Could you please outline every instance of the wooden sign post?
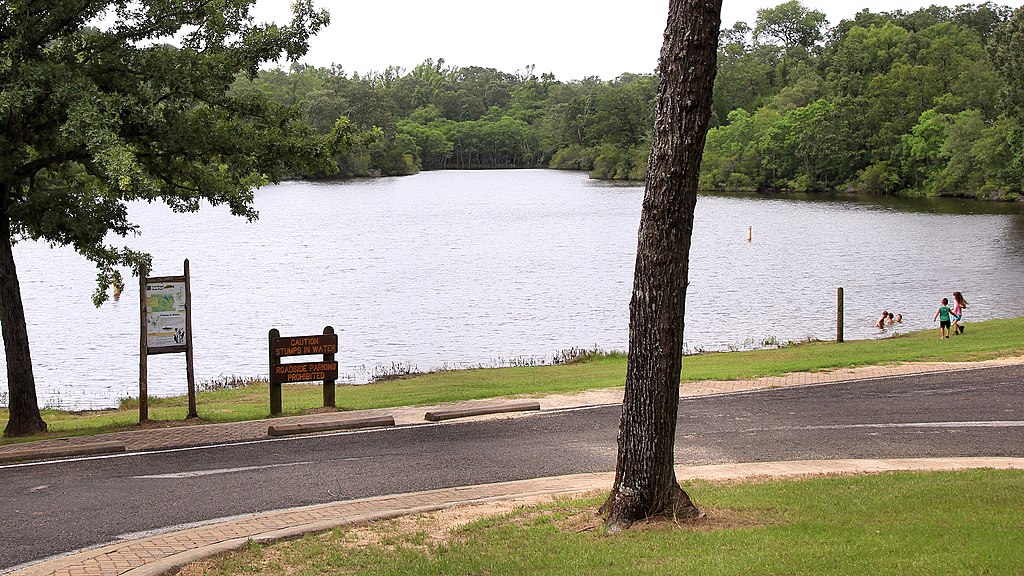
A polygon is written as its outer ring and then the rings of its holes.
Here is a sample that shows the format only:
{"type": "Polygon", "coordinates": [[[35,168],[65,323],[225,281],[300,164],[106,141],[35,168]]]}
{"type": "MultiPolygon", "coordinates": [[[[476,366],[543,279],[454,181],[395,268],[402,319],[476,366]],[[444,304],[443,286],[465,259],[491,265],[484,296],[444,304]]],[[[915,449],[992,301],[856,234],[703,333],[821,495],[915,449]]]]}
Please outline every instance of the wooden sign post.
{"type": "Polygon", "coordinates": [[[323,407],[335,407],[335,386],[338,375],[338,364],[335,360],[338,344],[338,338],[331,326],[326,326],[322,335],[287,337],[281,337],[278,329],[271,329],[268,334],[269,352],[270,412],[272,416],[280,415],[283,411],[282,402],[282,383],[318,381],[323,381],[323,407]],[[280,359],[287,356],[315,355],[322,354],[322,361],[291,363],[282,363],[280,359]]]}
{"type": "Polygon", "coordinates": [[[837,323],[836,321],[837,331],[836,342],[840,343],[844,342],[844,291],[843,287],[839,287],[837,291],[837,323]]]}
{"type": "Polygon", "coordinates": [[[147,277],[148,271],[144,266],[140,271],[140,374],[139,417],[140,423],[148,420],[148,355],[185,352],[186,356],[186,370],[188,389],[188,418],[197,417],[196,396],[194,377],[189,259],[184,260],[184,275],[175,276],[147,277]]]}

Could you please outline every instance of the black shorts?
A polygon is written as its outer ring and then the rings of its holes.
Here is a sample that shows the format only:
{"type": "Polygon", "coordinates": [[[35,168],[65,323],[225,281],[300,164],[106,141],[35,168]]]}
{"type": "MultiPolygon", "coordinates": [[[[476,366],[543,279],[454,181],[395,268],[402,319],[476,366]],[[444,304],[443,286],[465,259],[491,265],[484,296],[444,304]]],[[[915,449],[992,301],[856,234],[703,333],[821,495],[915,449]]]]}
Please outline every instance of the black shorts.
{"type": "Polygon", "coordinates": [[[940,320],[940,328],[950,328],[951,326],[951,321],[947,320],[940,320]]]}

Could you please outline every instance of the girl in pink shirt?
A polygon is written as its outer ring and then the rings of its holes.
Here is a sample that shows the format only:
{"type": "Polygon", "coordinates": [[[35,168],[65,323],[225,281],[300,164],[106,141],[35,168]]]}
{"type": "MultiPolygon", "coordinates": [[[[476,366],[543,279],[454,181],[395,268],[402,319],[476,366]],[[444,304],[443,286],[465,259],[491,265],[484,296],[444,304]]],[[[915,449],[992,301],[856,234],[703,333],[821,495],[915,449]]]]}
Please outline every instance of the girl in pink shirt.
{"type": "Polygon", "coordinates": [[[957,291],[953,293],[954,304],[951,308],[952,326],[951,331],[954,335],[963,333],[965,327],[959,322],[962,320],[963,310],[969,305],[960,292],[957,291]]]}

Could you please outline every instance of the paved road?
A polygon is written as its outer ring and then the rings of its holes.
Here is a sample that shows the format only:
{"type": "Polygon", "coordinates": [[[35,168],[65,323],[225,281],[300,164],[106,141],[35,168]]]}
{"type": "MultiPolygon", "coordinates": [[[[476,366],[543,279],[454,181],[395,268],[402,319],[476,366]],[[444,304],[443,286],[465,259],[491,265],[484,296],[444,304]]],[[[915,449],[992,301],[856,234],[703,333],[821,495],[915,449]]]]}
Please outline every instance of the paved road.
{"type": "MultiPolygon", "coordinates": [[[[619,407],[610,406],[508,419],[427,425],[312,438],[301,438],[67,462],[0,467],[0,507],[7,521],[0,547],[0,569],[42,557],[116,539],[119,535],[239,514],[361,497],[508,480],[613,469],[619,407]]],[[[955,456],[1024,456],[1024,367],[1014,367],[887,379],[689,399],[681,402],[677,459],[692,464],[829,458],[955,456]]]]}

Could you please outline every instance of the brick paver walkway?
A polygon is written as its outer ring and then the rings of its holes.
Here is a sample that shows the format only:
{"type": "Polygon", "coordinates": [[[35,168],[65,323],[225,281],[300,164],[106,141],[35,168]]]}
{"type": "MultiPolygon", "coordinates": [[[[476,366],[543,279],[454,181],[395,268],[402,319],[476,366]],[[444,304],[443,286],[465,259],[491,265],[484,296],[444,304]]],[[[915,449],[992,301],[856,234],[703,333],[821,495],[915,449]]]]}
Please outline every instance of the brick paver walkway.
{"type": "MultiPolygon", "coordinates": [[[[198,559],[242,546],[248,541],[269,541],[334,527],[488,501],[570,493],[581,493],[611,489],[612,473],[597,473],[455,488],[332,503],[241,517],[119,542],[26,566],[10,573],[17,576],[56,575],[160,575],[198,559]]],[[[152,450],[266,438],[269,424],[311,422],[340,417],[394,415],[397,424],[421,422],[425,412],[438,407],[420,407],[300,416],[238,423],[200,425],[141,430],[0,447],[0,457],[17,450],[44,449],[101,442],[122,442],[129,451],[152,450]]],[[[1024,469],[1024,458],[942,458],[930,459],[811,461],[676,467],[680,481],[695,479],[722,480],[759,476],[780,477],[812,474],[878,472],[892,470],[944,470],[980,467],[1024,469]]],[[[861,379],[1024,364],[1024,357],[971,363],[923,363],[857,368],[815,373],[802,373],[743,381],[710,381],[687,383],[680,388],[683,396],[730,393],[789,386],[809,385],[861,379]]],[[[544,410],[621,401],[621,389],[539,398],[544,410]]]]}

